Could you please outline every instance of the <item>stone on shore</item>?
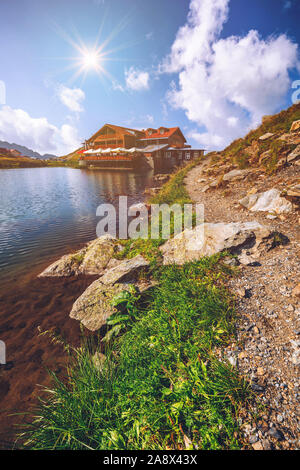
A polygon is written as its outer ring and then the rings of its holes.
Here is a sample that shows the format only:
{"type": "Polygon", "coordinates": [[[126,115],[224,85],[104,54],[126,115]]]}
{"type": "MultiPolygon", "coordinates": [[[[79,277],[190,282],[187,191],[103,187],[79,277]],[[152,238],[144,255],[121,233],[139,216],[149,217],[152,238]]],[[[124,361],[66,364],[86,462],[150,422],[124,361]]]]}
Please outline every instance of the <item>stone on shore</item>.
{"type": "Polygon", "coordinates": [[[116,241],[111,235],[105,235],[90,242],[82,249],[72,254],[65,255],[45,269],[38,277],[64,277],[73,276],[81,274],[90,275],[102,274],[111,259],[112,259],[117,246],[116,241]]]}
{"type": "Polygon", "coordinates": [[[291,212],[293,208],[291,202],[281,196],[281,192],[274,188],[270,190],[262,193],[249,195],[239,201],[240,204],[249,210],[253,212],[260,211],[268,212],[278,214],[287,213],[291,212]]]}
{"type": "MultiPolygon", "coordinates": [[[[92,283],[74,303],[70,315],[71,318],[78,320],[87,328],[92,331],[98,330],[105,324],[107,320],[116,310],[112,305],[112,301],[115,296],[123,291],[129,291],[137,280],[138,274],[141,269],[149,266],[149,262],[144,259],[141,255],[137,255],[135,258],[123,260],[115,267],[106,270],[104,275],[92,283]]],[[[140,292],[144,292],[156,284],[148,281],[141,281],[136,283],[136,287],[140,292]]]]}
{"type": "Polygon", "coordinates": [[[91,284],[75,302],[70,313],[70,317],[81,322],[86,328],[92,331],[96,331],[106,324],[107,319],[114,313],[116,312],[116,308],[112,306],[112,301],[114,297],[124,291],[130,291],[131,284],[123,284],[105,285],[98,279],[91,284]]]}
{"type": "Polygon", "coordinates": [[[232,253],[241,253],[243,249],[252,249],[253,253],[257,253],[259,247],[263,242],[272,238],[272,234],[268,228],[254,221],[243,223],[205,223],[193,229],[185,231],[166,242],[160,249],[163,255],[163,261],[164,265],[173,264],[173,263],[181,265],[187,262],[199,260],[200,258],[212,255],[226,250],[232,253]]]}
{"type": "Polygon", "coordinates": [[[108,285],[109,284],[114,284],[118,282],[131,281],[136,278],[139,271],[143,268],[147,268],[150,263],[144,259],[140,254],[131,259],[126,259],[122,261],[116,266],[106,271],[103,276],[101,276],[99,280],[104,284],[108,285]]]}

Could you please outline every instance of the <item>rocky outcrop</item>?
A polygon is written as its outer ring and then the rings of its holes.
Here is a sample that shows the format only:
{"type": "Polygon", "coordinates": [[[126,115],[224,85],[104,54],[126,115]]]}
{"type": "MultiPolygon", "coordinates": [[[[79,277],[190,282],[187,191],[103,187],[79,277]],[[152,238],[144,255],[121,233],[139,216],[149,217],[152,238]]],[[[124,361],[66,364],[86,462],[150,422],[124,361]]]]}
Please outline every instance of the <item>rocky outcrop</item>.
{"type": "Polygon", "coordinates": [[[108,264],[113,257],[114,253],[119,249],[115,239],[109,235],[105,235],[94,240],[89,243],[82,249],[73,254],[69,254],[64,256],[45,269],[38,277],[64,277],[82,274],[89,275],[102,274],[108,264]]]}
{"type": "Polygon", "coordinates": [[[287,157],[287,162],[289,163],[300,158],[300,145],[298,145],[287,157]]]}
{"type": "Polygon", "coordinates": [[[293,122],[291,127],[290,132],[300,132],[300,120],[295,121],[293,122]]]}
{"type": "Polygon", "coordinates": [[[241,170],[235,169],[237,170],[233,170],[228,173],[225,174],[223,178],[223,181],[228,182],[239,180],[244,178],[249,174],[249,170],[241,170]]]}
{"type": "Polygon", "coordinates": [[[259,137],[260,142],[261,141],[264,141],[269,139],[275,135],[272,133],[267,133],[259,137]]]}
{"type": "Polygon", "coordinates": [[[175,263],[181,265],[187,262],[198,260],[203,257],[212,255],[226,250],[232,253],[237,253],[241,254],[243,249],[251,250],[251,252],[257,254],[263,242],[270,242],[273,236],[269,229],[255,222],[235,223],[204,223],[191,230],[187,230],[180,234],[169,240],[160,248],[163,256],[163,263],[166,265],[175,263]]]}
{"type": "Polygon", "coordinates": [[[239,201],[240,204],[249,210],[253,212],[258,211],[270,212],[276,214],[288,213],[292,211],[293,208],[291,202],[281,196],[281,192],[274,188],[270,190],[262,193],[248,195],[244,198],[239,201]]]}

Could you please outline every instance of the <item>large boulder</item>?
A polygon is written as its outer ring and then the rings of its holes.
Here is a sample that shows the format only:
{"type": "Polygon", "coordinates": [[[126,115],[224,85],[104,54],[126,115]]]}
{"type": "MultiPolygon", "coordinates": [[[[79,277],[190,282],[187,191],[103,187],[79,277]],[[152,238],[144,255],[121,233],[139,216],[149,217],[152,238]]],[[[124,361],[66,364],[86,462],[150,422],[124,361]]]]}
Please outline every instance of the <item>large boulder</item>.
{"type": "Polygon", "coordinates": [[[281,192],[274,188],[270,190],[262,193],[248,195],[239,201],[240,204],[249,210],[253,212],[260,211],[269,212],[277,214],[287,213],[291,212],[293,208],[291,202],[281,196],[281,192]]]}
{"type": "Polygon", "coordinates": [[[64,277],[77,275],[81,274],[90,275],[102,274],[105,268],[113,257],[114,254],[118,246],[115,239],[109,235],[104,235],[89,243],[82,249],[72,254],[65,255],[45,269],[38,277],[64,277]]]}
{"type": "Polygon", "coordinates": [[[263,242],[271,237],[271,233],[269,229],[254,221],[255,222],[237,223],[205,223],[193,229],[187,230],[169,240],[160,248],[163,256],[163,263],[166,265],[175,263],[181,265],[187,262],[198,260],[203,257],[210,256],[225,250],[234,253],[241,253],[243,249],[251,249],[256,252],[259,245],[263,242]]]}
{"type": "Polygon", "coordinates": [[[108,285],[109,284],[114,284],[118,282],[122,282],[131,280],[136,279],[137,274],[144,268],[148,267],[150,263],[146,260],[140,255],[138,255],[131,259],[126,259],[121,262],[116,266],[110,269],[105,271],[104,275],[100,277],[100,281],[104,284],[108,285]]]}
{"type": "Polygon", "coordinates": [[[81,321],[83,325],[91,331],[95,331],[99,329],[105,324],[107,320],[116,310],[112,305],[112,301],[115,296],[123,291],[130,291],[135,284],[139,292],[144,292],[155,285],[154,282],[143,280],[137,281],[138,274],[141,269],[149,266],[149,262],[144,259],[141,255],[137,255],[135,258],[123,260],[115,267],[106,270],[104,275],[92,283],[74,303],[70,315],[71,318],[81,321]]]}
{"type": "Polygon", "coordinates": [[[112,305],[112,301],[114,297],[124,291],[130,291],[132,285],[128,284],[123,284],[105,285],[98,279],[91,284],[75,302],[70,313],[70,317],[80,321],[88,329],[92,331],[96,331],[106,324],[107,319],[117,310],[112,305]]]}

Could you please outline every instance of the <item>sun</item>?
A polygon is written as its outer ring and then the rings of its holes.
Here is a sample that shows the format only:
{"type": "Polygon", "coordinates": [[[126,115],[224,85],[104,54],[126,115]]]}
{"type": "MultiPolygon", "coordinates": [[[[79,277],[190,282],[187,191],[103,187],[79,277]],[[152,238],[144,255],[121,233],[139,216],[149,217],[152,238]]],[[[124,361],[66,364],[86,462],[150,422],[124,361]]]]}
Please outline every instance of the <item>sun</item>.
{"type": "Polygon", "coordinates": [[[82,66],[87,70],[98,70],[101,63],[101,57],[99,53],[97,51],[93,50],[87,50],[82,52],[82,66]]]}
{"type": "Polygon", "coordinates": [[[128,19],[126,16],[110,33],[101,43],[100,38],[103,26],[104,26],[104,19],[95,38],[94,43],[89,46],[83,41],[75,28],[74,27],[72,36],[68,34],[65,30],[56,25],[55,26],[56,32],[77,51],[77,56],[69,57],[59,58],[68,61],[68,65],[63,70],[70,70],[74,69],[74,73],[69,77],[69,82],[74,82],[80,77],[82,77],[82,83],[86,79],[87,75],[94,73],[103,81],[104,77],[112,83],[116,80],[114,78],[107,69],[108,61],[114,61],[127,60],[123,58],[111,57],[112,54],[130,46],[124,43],[112,49],[108,49],[109,44],[128,23],[128,19]]]}

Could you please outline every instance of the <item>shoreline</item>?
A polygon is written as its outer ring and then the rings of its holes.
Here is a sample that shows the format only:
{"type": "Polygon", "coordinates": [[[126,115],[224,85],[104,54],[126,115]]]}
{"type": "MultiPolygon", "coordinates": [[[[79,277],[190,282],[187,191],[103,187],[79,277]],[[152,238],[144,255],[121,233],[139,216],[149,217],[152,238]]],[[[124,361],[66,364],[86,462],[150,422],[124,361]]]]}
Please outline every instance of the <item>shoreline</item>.
{"type": "Polygon", "coordinates": [[[19,286],[0,296],[0,327],[1,339],[7,344],[7,364],[0,367],[0,397],[3,410],[0,415],[0,448],[12,448],[17,430],[14,426],[24,423],[26,419],[25,415],[10,416],[11,414],[28,412],[32,405],[36,403],[42,387],[49,385],[50,379],[47,369],[63,372],[67,357],[63,347],[57,344],[53,344],[50,336],[46,335],[41,336],[39,330],[44,331],[52,330],[63,337],[67,343],[74,347],[79,346],[82,335],[79,322],[68,317],[74,302],[83,291],[95,280],[98,276],[87,276],[53,279],[37,278],[35,271],[19,286]]]}

